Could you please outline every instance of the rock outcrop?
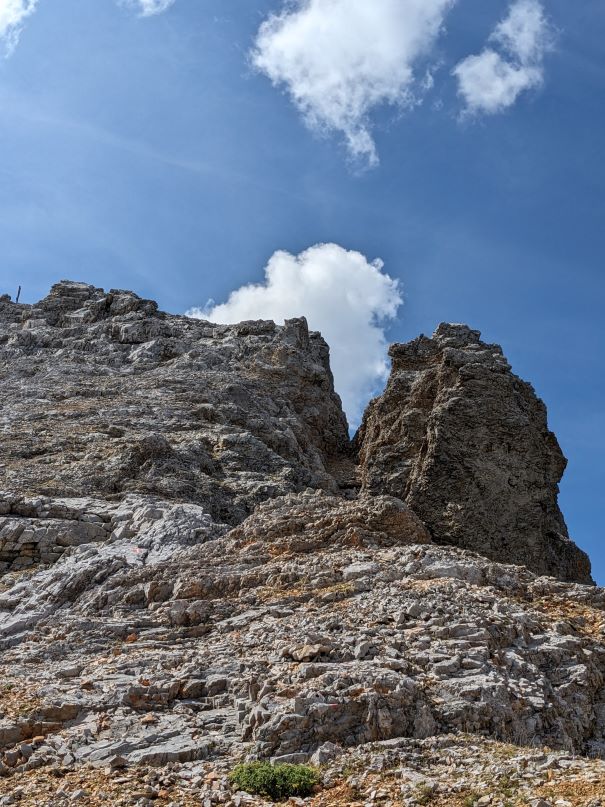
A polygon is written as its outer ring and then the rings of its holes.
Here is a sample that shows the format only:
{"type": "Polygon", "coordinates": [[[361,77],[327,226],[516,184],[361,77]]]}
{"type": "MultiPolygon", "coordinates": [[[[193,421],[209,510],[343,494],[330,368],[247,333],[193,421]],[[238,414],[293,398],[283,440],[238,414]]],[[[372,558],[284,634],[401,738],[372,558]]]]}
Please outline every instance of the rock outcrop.
{"type": "Polygon", "coordinates": [[[158,312],[156,304],[129,292],[111,290],[108,294],[92,286],[65,281],[55,285],[48,296],[34,306],[12,304],[7,298],[0,299],[0,425],[1,431],[0,490],[57,497],[120,497],[128,493],[153,494],[202,504],[217,520],[238,523],[262,500],[309,487],[339,491],[332,469],[338,474],[348,452],[348,432],[340,401],[334,392],[327,345],[318,333],[309,333],[305,319],[291,320],[281,328],[270,322],[247,322],[228,327],[158,312]]]}
{"type": "Polygon", "coordinates": [[[481,342],[480,333],[462,325],[441,324],[430,339],[423,336],[407,344],[395,344],[389,349],[393,367],[385,393],[369,405],[357,438],[364,491],[371,493],[387,493],[405,500],[426,525],[435,541],[472,550],[499,562],[519,562],[538,573],[572,581],[591,583],[589,559],[571,540],[557,502],[558,484],[567,464],[554,434],[548,429],[545,406],[528,383],[514,375],[499,346],[481,342]]]}
{"type": "Polygon", "coordinates": [[[238,760],[259,759],[320,764],[323,791],[305,802],[312,806],[376,804],[416,807],[434,796],[439,807],[476,804],[484,790],[492,807],[550,797],[548,788],[573,781],[578,793],[591,794],[605,779],[605,756],[605,591],[590,584],[589,563],[569,540],[555,497],[564,460],[532,388],[512,375],[498,347],[481,344],[478,333],[461,326],[441,326],[435,337],[393,348],[393,373],[385,395],[371,404],[358,437],[360,480],[339,399],[334,393],[326,343],[300,320],[222,326],[159,313],[154,303],[127,293],[63,281],[37,306],[16,305],[0,297],[0,442],[0,804],[45,807],[104,804],[173,807],[262,805],[266,800],[232,790],[226,775],[238,760]]]}
{"type": "MultiPolygon", "coordinates": [[[[262,504],[255,513],[234,529],[214,523],[198,505],[177,504],[137,495],[127,496],[111,513],[112,532],[106,542],[70,547],[52,567],[19,580],[0,594],[0,672],[3,684],[0,729],[0,775],[14,775],[14,786],[33,775],[40,788],[75,771],[106,788],[118,769],[148,772],[148,782],[166,781],[203,803],[219,776],[245,755],[291,762],[342,757],[340,765],[378,748],[413,749],[408,740],[453,743],[452,736],[476,735],[467,759],[474,759],[485,737],[519,746],[545,746],[569,754],[605,755],[605,591],[535,576],[523,567],[493,563],[472,552],[427,543],[426,531],[401,502],[384,497],[347,502],[317,490],[262,504]]],[[[414,780],[399,803],[414,805],[414,780]]],[[[69,804],[69,795],[48,804],[69,804]]],[[[430,768],[417,769],[431,780],[430,768]]]]}

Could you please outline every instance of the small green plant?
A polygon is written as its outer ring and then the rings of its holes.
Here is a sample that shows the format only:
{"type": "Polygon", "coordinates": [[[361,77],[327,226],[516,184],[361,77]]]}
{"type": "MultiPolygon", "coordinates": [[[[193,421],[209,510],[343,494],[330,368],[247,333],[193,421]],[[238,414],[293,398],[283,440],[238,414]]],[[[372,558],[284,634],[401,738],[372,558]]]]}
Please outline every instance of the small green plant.
{"type": "Polygon", "coordinates": [[[319,782],[319,774],[312,768],[305,765],[283,764],[272,765],[267,762],[253,762],[237,765],[230,775],[230,782],[239,789],[249,793],[268,797],[276,801],[286,799],[293,796],[304,797],[311,795],[314,788],[319,782]]]}
{"type": "Polygon", "coordinates": [[[351,762],[348,763],[342,768],[341,773],[343,778],[346,779],[353,776],[359,772],[359,765],[354,764],[351,762]]]}
{"type": "Polygon", "coordinates": [[[421,805],[429,805],[433,801],[434,797],[434,787],[427,784],[423,783],[416,786],[415,791],[415,798],[417,802],[421,805]]]}
{"type": "Polygon", "coordinates": [[[502,795],[507,798],[512,798],[515,794],[516,787],[515,783],[509,775],[502,775],[498,781],[498,788],[501,794],[502,795]]]}
{"type": "Polygon", "coordinates": [[[474,792],[470,792],[464,799],[464,807],[474,807],[475,803],[479,800],[480,796],[474,792]]]}

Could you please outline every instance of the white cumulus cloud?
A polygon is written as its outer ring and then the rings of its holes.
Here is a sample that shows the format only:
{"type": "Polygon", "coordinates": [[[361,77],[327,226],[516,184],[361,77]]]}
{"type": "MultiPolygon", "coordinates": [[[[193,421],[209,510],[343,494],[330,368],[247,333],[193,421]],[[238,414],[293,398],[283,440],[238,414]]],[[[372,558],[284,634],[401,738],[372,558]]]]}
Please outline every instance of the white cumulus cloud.
{"type": "Polygon", "coordinates": [[[164,12],[176,2],[176,0],[126,0],[128,5],[136,7],[140,10],[141,16],[145,17],[155,15],[164,12]]]}
{"type": "Polygon", "coordinates": [[[402,107],[413,104],[415,92],[422,89],[415,81],[415,64],[429,54],[442,28],[445,17],[457,0],[369,0],[362,2],[347,0],[295,0],[286,4],[284,10],[269,17],[260,27],[252,54],[253,65],[269,77],[273,83],[286,89],[310,128],[319,131],[333,131],[341,133],[352,156],[375,166],[378,160],[369,113],[377,107],[384,104],[402,107]]]}
{"type": "Polygon", "coordinates": [[[280,323],[289,318],[305,316],[311,329],[320,331],[330,346],[331,364],[336,386],[351,425],[358,425],[362,411],[368,399],[384,381],[388,372],[384,326],[395,317],[402,300],[398,282],[387,275],[380,260],[369,261],[360,252],[346,250],[337,244],[318,244],[296,256],[284,251],[275,252],[265,269],[264,283],[245,285],[232,293],[226,303],[189,311],[187,315],[227,324],[253,319],[270,319],[280,323]]]}
{"type": "Polygon", "coordinates": [[[471,113],[493,114],[503,111],[513,105],[522,92],[540,86],[543,80],[544,72],[543,62],[545,54],[552,45],[553,34],[540,0],[517,0],[510,8],[507,17],[498,24],[490,37],[490,41],[495,46],[485,48],[480,54],[467,57],[454,68],[453,73],[458,81],[458,92],[464,101],[466,110],[471,113]],[[504,51],[504,57],[497,49],[504,51]]]}
{"type": "Polygon", "coordinates": [[[529,64],[541,61],[547,48],[552,44],[552,32],[541,3],[537,0],[518,0],[510,8],[508,16],[499,23],[492,35],[491,39],[501,45],[515,58],[523,64],[529,64]]]}
{"type": "Polygon", "coordinates": [[[0,0],[0,39],[3,43],[6,55],[11,55],[18,42],[24,21],[34,12],[37,5],[38,0],[0,0]]]}

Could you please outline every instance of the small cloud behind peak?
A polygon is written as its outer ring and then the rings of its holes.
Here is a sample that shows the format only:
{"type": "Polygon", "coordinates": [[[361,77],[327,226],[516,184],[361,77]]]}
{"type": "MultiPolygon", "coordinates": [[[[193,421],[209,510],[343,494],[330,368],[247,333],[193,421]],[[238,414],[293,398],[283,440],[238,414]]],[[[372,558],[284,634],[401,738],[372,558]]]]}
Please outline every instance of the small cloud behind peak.
{"type": "Polygon", "coordinates": [[[187,315],[227,324],[254,319],[270,319],[282,324],[285,319],[305,316],[311,329],[320,331],[330,346],[331,362],[336,390],[340,395],[350,424],[357,427],[366,403],[384,382],[388,373],[386,357],[387,344],[385,326],[395,318],[403,301],[398,281],[385,274],[382,260],[369,261],[359,252],[348,250],[334,243],[316,245],[297,255],[282,251],[275,252],[266,266],[264,283],[245,285],[233,292],[225,303],[216,305],[212,300],[205,308],[192,308],[187,315]]]}

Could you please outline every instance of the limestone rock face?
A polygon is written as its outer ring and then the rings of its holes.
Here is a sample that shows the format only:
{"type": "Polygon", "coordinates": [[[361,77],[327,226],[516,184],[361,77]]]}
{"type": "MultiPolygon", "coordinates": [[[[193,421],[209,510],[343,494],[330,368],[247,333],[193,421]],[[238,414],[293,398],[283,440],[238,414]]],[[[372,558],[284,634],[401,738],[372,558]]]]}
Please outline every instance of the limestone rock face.
{"type": "Polygon", "coordinates": [[[450,803],[572,805],[542,789],[570,784],[587,798],[605,792],[605,760],[605,736],[605,590],[576,581],[590,582],[589,561],[571,543],[557,505],[557,483],[566,464],[531,387],[512,375],[500,349],[480,342],[478,333],[462,326],[441,326],[434,337],[392,348],[393,373],[385,394],[370,405],[357,440],[359,469],[329,368],[327,344],[300,319],[279,327],[268,321],[225,326],[159,313],[155,304],[129,293],[62,281],[35,307],[0,301],[0,804],[45,807],[168,804],[267,807],[267,799],[233,791],[227,774],[243,759],[320,763],[322,789],[308,804],[388,804],[450,803]]]}
{"type": "MultiPolygon", "coordinates": [[[[493,563],[470,551],[432,544],[403,503],[384,497],[344,501],[320,492],[304,492],[260,505],[255,514],[233,529],[216,523],[197,505],[171,503],[134,493],[103,513],[111,533],[106,541],[69,547],[53,566],[0,591],[0,672],[5,686],[0,724],[0,756],[9,774],[46,770],[49,778],[57,766],[81,774],[119,762],[134,773],[140,764],[160,767],[176,762],[195,794],[194,777],[215,768],[225,771],[244,755],[304,762],[330,742],[340,753],[372,749],[369,743],[442,738],[462,732],[519,745],[546,746],[572,753],[605,754],[605,591],[536,576],[523,567],[493,563]]],[[[45,501],[47,512],[82,513],[82,500],[45,501]]]]}
{"type": "Polygon", "coordinates": [[[248,322],[224,326],[158,312],[156,304],[127,291],[105,291],[85,284],[64,281],[54,286],[49,295],[34,306],[12,304],[6,297],[0,300],[0,428],[2,432],[0,490],[57,497],[122,496],[129,493],[153,494],[202,504],[217,520],[236,523],[246,517],[261,500],[310,487],[338,492],[340,488],[330,469],[346,465],[349,446],[347,426],[338,396],[334,392],[327,345],[318,333],[309,333],[305,319],[291,320],[281,328],[270,322],[248,322]]]}
{"type": "Polygon", "coordinates": [[[396,344],[391,347],[392,371],[385,393],[369,405],[357,438],[364,491],[374,494],[386,493],[403,499],[427,526],[435,541],[470,549],[498,561],[524,563],[530,570],[572,581],[591,582],[589,558],[572,543],[557,503],[558,483],[567,464],[554,434],[548,430],[545,406],[529,384],[514,375],[499,346],[482,343],[479,332],[462,325],[441,324],[431,339],[422,336],[407,344],[396,344]]]}

